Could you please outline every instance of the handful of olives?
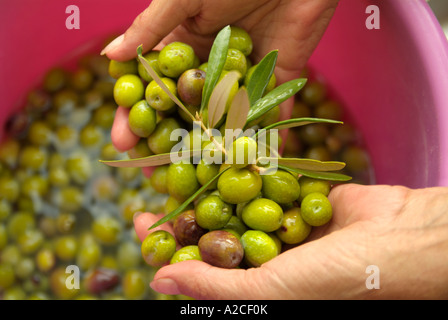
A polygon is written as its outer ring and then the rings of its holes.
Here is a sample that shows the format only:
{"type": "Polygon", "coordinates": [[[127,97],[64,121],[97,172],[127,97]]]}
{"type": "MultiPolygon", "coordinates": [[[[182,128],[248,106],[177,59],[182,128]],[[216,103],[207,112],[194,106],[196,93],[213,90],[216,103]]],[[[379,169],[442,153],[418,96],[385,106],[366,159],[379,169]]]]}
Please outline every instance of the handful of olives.
{"type": "Polygon", "coordinates": [[[294,159],[285,163],[273,146],[278,145],[279,137],[275,136],[262,145],[257,138],[258,134],[238,134],[228,138],[226,130],[230,128],[251,129],[265,132],[317,122],[340,123],[332,120],[306,118],[278,121],[280,103],[300,90],[299,82],[294,83],[296,90],[284,97],[285,87],[277,87],[274,72],[266,72],[275,60],[263,59],[257,66],[252,63],[249,56],[252,51],[252,40],[245,30],[230,25],[219,33],[228,31],[223,46],[213,47],[208,61],[201,62],[190,45],[180,42],[173,42],[159,51],[152,51],[144,55],[139,52],[139,59],[125,62],[111,61],[109,73],[117,79],[114,90],[115,101],[120,107],[129,108],[129,128],[138,138],[141,152],[134,153],[136,159],[106,162],[113,166],[156,166],[151,182],[155,189],[168,195],[165,210],[166,216],[157,225],[167,221],[173,224],[173,234],[160,230],[149,234],[142,243],[141,252],[147,264],[154,266],[194,259],[222,268],[257,267],[281,253],[283,244],[296,245],[306,240],[312,228],[327,224],[332,219],[332,207],[327,197],[331,188],[331,181],[345,181],[351,178],[341,174],[327,172],[343,168],[344,164],[328,164],[320,160],[294,159]],[[184,158],[180,161],[172,161],[176,145],[191,151],[198,145],[202,156],[199,161],[193,156],[184,158]],[[175,129],[184,129],[187,134],[177,140],[172,137],[175,129]],[[237,120],[239,111],[244,123],[237,120]],[[268,153],[260,153],[266,145],[268,153]],[[273,166],[274,158],[281,165],[273,166]],[[267,160],[267,164],[260,164],[260,159],[267,160]],[[200,123],[200,127],[195,129],[195,123],[200,123]]]}

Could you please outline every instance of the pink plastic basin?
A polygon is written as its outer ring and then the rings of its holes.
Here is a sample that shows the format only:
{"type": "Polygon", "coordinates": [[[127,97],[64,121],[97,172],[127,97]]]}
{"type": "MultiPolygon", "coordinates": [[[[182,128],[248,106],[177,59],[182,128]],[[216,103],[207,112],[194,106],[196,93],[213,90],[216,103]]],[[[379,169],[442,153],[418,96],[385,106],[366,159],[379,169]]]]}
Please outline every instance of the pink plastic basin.
{"type": "MultiPolygon", "coordinates": [[[[448,186],[448,43],[437,21],[424,0],[391,0],[385,1],[341,0],[334,17],[321,42],[310,60],[311,67],[325,77],[331,89],[347,107],[348,111],[363,135],[374,166],[376,183],[397,184],[413,187],[448,186]],[[380,29],[368,30],[365,25],[367,5],[376,4],[380,10],[380,29]]],[[[0,1],[0,44],[0,96],[2,100],[0,108],[0,129],[12,113],[22,107],[27,92],[38,83],[47,69],[86,50],[91,43],[113,33],[118,34],[124,31],[148,4],[148,0],[75,0],[71,1],[51,0],[0,1]],[[78,5],[80,12],[80,30],[68,30],[64,24],[68,16],[65,9],[70,5],[78,5]]],[[[98,46],[89,49],[99,51],[102,47],[98,46]]]]}

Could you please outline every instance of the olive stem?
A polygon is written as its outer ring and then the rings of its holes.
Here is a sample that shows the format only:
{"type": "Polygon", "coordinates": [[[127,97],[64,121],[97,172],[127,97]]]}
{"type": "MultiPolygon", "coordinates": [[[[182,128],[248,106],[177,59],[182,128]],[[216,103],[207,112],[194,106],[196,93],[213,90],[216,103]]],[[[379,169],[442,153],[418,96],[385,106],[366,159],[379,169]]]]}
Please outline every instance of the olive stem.
{"type": "Polygon", "coordinates": [[[252,171],[256,171],[258,173],[264,172],[268,169],[252,164],[250,164],[249,166],[248,164],[248,169],[252,171]]]}
{"type": "Polygon", "coordinates": [[[210,128],[206,128],[202,120],[202,116],[200,116],[197,112],[196,114],[196,120],[200,122],[201,126],[201,127],[206,133],[210,139],[210,141],[214,143],[217,148],[221,150],[221,152],[225,155],[227,155],[227,151],[225,150],[224,146],[219,143],[213,136],[210,132],[210,128]]]}

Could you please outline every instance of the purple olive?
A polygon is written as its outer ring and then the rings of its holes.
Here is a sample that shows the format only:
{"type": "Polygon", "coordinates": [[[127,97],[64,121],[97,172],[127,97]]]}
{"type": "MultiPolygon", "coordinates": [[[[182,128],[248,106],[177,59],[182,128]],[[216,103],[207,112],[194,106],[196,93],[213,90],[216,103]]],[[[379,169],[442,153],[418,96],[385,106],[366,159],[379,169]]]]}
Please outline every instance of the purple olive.
{"type": "Polygon", "coordinates": [[[182,101],[187,104],[193,106],[198,106],[201,104],[202,96],[202,91],[204,86],[205,80],[205,72],[199,69],[189,69],[184,72],[178,79],[177,86],[178,94],[182,101]]]}
{"type": "Polygon", "coordinates": [[[176,218],[173,225],[174,233],[176,239],[181,246],[197,245],[199,240],[207,231],[207,230],[201,227],[197,224],[194,210],[189,210],[184,212],[176,218]]]}
{"type": "Polygon", "coordinates": [[[214,230],[203,235],[199,241],[198,245],[201,256],[204,262],[217,267],[226,268],[236,268],[242,260],[244,255],[244,250],[238,238],[230,232],[222,230],[214,230]]]}

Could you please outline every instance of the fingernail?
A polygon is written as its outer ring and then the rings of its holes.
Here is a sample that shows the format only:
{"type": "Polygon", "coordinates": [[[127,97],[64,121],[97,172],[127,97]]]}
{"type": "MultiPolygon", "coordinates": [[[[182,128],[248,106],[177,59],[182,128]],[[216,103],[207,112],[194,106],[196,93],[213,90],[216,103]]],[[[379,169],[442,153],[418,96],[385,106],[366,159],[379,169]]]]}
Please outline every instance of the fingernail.
{"type": "Polygon", "coordinates": [[[133,221],[135,225],[135,223],[136,219],[145,212],[138,211],[136,212],[135,212],[133,216],[133,221]]]}
{"type": "Polygon", "coordinates": [[[111,42],[102,50],[100,54],[103,55],[104,55],[110,51],[111,51],[120,46],[124,39],[124,34],[122,34],[111,42]]]}
{"type": "Polygon", "coordinates": [[[174,280],[167,278],[163,278],[152,281],[149,286],[154,290],[161,293],[171,295],[175,295],[180,294],[180,292],[176,283],[174,280]]]}

